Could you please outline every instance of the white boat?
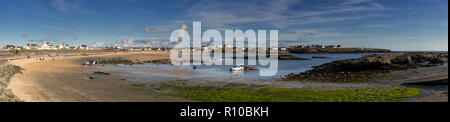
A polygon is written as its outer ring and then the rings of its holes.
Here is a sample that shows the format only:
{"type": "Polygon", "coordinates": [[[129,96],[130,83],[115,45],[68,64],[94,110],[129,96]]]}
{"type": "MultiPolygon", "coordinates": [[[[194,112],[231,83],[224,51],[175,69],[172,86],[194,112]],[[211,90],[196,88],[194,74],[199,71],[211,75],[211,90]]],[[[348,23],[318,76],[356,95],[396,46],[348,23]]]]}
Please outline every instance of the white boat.
{"type": "Polygon", "coordinates": [[[93,61],[86,61],[85,60],[84,65],[95,65],[99,63],[95,60],[93,61]]]}
{"type": "Polygon", "coordinates": [[[237,66],[229,69],[231,70],[229,71],[244,71],[245,70],[244,66],[240,65],[241,66],[237,66]]]}

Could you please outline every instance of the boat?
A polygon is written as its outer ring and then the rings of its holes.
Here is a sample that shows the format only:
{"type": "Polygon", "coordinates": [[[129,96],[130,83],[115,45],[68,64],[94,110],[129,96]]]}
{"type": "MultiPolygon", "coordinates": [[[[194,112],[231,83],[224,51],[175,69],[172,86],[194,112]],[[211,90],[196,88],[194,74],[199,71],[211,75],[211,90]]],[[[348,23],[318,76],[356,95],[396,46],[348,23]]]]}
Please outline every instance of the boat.
{"type": "Polygon", "coordinates": [[[235,67],[231,68],[230,67],[230,71],[244,71],[245,69],[246,68],[242,65],[238,66],[235,67]]]}
{"type": "Polygon", "coordinates": [[[82,64],[85,65],[95,65],[99,63],[95,60],[93,61],[86,61],[82,64]]]}
{"type": "Polygon", "coordinates": [[[245,66],[241,65],[239,66],[235,66],[237,67],[230,68],[230,71],[246,71],[253,70],[257,70],[256,66],[245,66]]]}

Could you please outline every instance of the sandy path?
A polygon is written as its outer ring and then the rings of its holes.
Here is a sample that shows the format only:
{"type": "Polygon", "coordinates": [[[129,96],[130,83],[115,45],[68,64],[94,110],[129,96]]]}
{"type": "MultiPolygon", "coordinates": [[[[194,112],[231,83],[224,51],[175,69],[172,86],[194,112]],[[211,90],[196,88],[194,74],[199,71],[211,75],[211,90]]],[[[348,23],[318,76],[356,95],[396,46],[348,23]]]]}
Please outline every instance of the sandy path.
{"type": "MultiPolygon", "coordinates": [[[[34,59],[27,59],[13,60],[10,63],[20,66],[26,70],[22,74],[18,74],[13,78],[11,83],[9,86],[13,91],[16,96],[25,101],[30,102],[100,102],[98,101],[107,102],[174,102],[189,101],[184,99],[165,96],[144,91],[131,90],[131,85],[134,83],[122,81],[120,77],[116,76],[102,76],[95,79],[89,79],[93,74],[84,71],[94,67],[81,66],[79,60],[87,57],[83,56],[73,56],[71,57],[59,57],[52,61],[53,58],[47,58],[51,60],[43,61],[37,61],[34,59]]],[[[115,54],[92,55],[88,57],[105,57],[126,56],[137,59],[145,60],[152,59],[163,56],[164,58],[165,53],[132,53],[130,54],[119,53],[115,54]]]]}

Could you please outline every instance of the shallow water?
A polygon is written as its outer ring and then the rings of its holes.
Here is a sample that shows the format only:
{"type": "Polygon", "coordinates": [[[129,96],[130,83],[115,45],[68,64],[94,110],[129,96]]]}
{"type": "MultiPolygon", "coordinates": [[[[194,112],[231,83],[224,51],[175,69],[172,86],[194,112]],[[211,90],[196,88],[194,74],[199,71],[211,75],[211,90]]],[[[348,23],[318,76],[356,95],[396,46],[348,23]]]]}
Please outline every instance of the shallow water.
{"type": "MultiPolygon", "coordinates": [[[[233,79],[234,80],[250,81],[253,80],[265,79],[280,78],[292,73],[298,73],[306,71],[311,69],[315,66],[321,65],[327,63],[339,60],[352,59],[357,59],[369,54],[291,54],[298,57],[307,58],[312,60],[280,60],[278,64],[278,73],[274,76],[268,77],[259,75],[260,70],[248,71],[242,71],[232,72],[228,70],[233,66],[220,66],[216,65],[210,66],[195,66],[196,68],[194,70],[193,66],[175,66],[163,64],[158,65],[158,64],[127,65],[108,66],[104,67],[110,71],[119,70],[123,71],[119,75],[138,78],[138,79],[142,78],[146,79],[151,78],[154,80],[177,79],[202,79],[210,81],[224,81],[233,79]],[[331,57],[329,58],[325,58],[313,59],[312,56],[331,57]],[[169,71],[173,71],[180,72],[182,73],[164,72],[158,72],[158,70],[169,71]],[[142,69],[147,69],[146,71],[142,71],[142,69]],[[187,73],[189,74],[182,74],[187,73]]],[[[257,68],[265,67],[258,65],[257,68]]]]}

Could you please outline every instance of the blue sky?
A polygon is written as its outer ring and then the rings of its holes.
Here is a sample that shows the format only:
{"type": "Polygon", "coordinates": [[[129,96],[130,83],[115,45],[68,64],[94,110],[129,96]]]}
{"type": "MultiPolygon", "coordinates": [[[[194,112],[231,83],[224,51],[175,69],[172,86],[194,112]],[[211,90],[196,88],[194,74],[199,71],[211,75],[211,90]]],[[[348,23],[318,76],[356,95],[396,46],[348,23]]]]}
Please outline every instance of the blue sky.
{"type": "Polygon", "coordinates": [[[302,44],[341,44],[347,47],[363,47],[384,48],[401,51],[408,50],[448,51],[448,0],[5,0],[0,3],[0,45],[8,44],[21,45],[28,43],[43,43],[43,41],[50,41],[54,43],[66,42],[73,45],[86,44],[93,46],[108,46],[115,45],[142,46],[150,45],[155,46],[167,44],[171,32],[177,29],[184,28],[190,30],[193,21],[202,21],[204,30],[211,29],[223,30],[228,29],[267,29],[280,29],[280,40],[307,40],[302,44]]]}

